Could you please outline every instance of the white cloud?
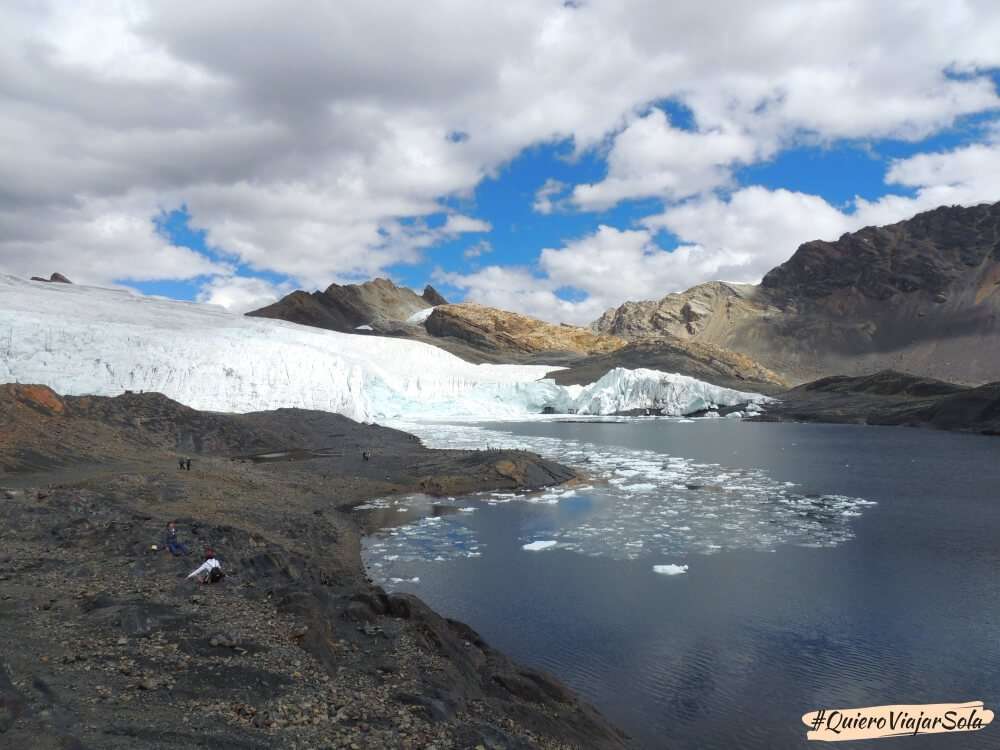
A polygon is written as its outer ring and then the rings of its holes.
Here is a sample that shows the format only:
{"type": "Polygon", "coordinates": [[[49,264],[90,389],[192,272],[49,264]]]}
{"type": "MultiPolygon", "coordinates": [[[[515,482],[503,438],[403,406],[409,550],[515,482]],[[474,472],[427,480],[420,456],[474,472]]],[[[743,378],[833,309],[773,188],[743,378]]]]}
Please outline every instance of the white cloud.
{"type": "Polygon", "coordinates": [[[731,167],[738,162],[750,163],[774,148],[732,128],[718,128],[700,132],[691,132],[673,127],[662,110],[655,109],[648,114],[634,121],[615,137],[608,159],[608,175],[599,183],[576,185],[572,195],[574,203],[585,209],[604,209],[626,199],[652,197],[677,200],[727,185],[731,176],[731,167]]]}
{"type": "Polygon", "coordinates": [[[435,283],[447,284],[457,288],[464,293],[465,300],[493,307],[515,311],[549,321],[573,323],[583,323],[600,314],[599,304],[593,300],[581,303],[568,301],[557,296],[556,287],[550,280],[536,275],[530,268],[493,265],[469,274],[463,274],[437,269],[433,276],[435,283]]]}
{"type": "Polygon", "coordinates": [[[180,277],[221,271],[152,235],[147,222],[161,207],[186,206],[211,243],[256,268],[288,274],[307,286],[377,274],[394,263],[414,261],[444,236],[418,220],[442,211],[441,196],[469,198],[477,184],[530,146],[571,137],[577,150],[610,147],[609,179],[577,192],[581,203],[603,207],[623,197],[649,194],[673,198],[726,183],[728,164],[753,158],[808,131],[810,138],[920,137],[998,103],[992,82],[978,72],[1000,65],[1000,8],[994,3],[867,3],[860,0],[814,4],[778,0],[738,4],[717,0],[692,4],[598,0],[575,7],[524,0],[482,5],[442,0],[394,5],[391,24],[379,4],[348,0],[333,6],[301,0],[256,2],[67,2],[7,4],[0,11],[0,220],[15,231],[0,233],[0,267],[20,274],[43,265],[81,279],[112,280],[125,268],[136,278],[180,277]],[[692,110],[698,133],[682,134],[647,113],[650,102],[675,97],[692,110]],[[101,233],[110,218],[132,229],[101,233]]]}
{"type": "Polygon", "coordinates": [[[231,273],[228,264],[215,262],[189,249],[173,246],[156,231],[151,217],[159,210],[151,197],[135,195],[114,200],[102,199],[85,199],[35,208],[35,212],[27,216],[14,205],[0,203],[0,269],[21,276],[44,275],[57,271],[80,283],[111,285],[117,280],[132,281],[170,279],[187,279],[209,274],[231,273]]]}
{"type": "Polygon", "coordinates": [[[463,251],[463,256],[468,259],[473,259],[492,252],[493,248],[490,242],[484,239],[479,241],[468,247],[463,251]]]}
{"type": "Polygon", "coordinates": [[[772,268],[788,259],[801,243],[817,239],[830,240],[869,225],[882,225],[904,220],[921,211],[952,204],[969,205],[1000,200],[1000,141],[992,140],[947,151],[921,154],[893,162],[885,176],[888,183],[914,189],[914,196],[890,195],[872,202],[857,198],[850,212],[836,208],[819,196],[757,186],[738,189],[726,197],[706,193],[643,220],[643,228],[625,231],[604,225],[590,235],[565,243],[562,248],[542,250],[536,270],[489,267],[467,276],[448,274],[448,282],[466,291],[470,299],[525,312],[542,318],[584,324],[625,300],[655,299],[709,280],[756,283],[772,268]],[[659,230],[668,230],[683,243],[672,251],[663,251],[653,241],[659,230]],[[557,297],[556,291],[569,286],[581,293],[571,302],[557,297]]]}
{"type": "Polygon", "coordinates": [[[448,214],[442,230],[445,234],[476,233],[489,232],[492,228],[490,223],[480,219],[459,214],[448,214]]]}
{"type": "Polygon", "coordinates": [[[242,276],[218,276],[213,278],[201,288],[196,299],[199,302],[218,305],[234,312],[243,313],[258,309],[272,303],[292,290],[291,284],[274,284],[261,278],[242,276]]]}
{"type": "Polygon", "coordinates": [[[566,184],[553,178],[548,178],[536,192],[533,207],[534,211],[544,215],[548,215],[560,209],[563,205],[563,201],[558,197],[564,194],[568,187],[566,184]]]}

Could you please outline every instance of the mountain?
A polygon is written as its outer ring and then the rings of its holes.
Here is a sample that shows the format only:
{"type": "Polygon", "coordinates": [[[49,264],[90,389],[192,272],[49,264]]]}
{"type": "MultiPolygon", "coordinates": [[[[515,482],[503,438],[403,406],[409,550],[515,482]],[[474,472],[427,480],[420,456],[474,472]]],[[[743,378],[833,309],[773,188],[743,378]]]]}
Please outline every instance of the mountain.
{"type": "Polygon", "coordinates": [[[428,285],[421,296],[407,288],[398,286],[388,279],[378,278],[356,285],[331,285],[323,292],[295,291],[269,306],[250,312],[249,316],[279,319],[334,331],[350,332],[366,326],[378,331],[396,321],[405,321],[413,315],[436,305],[447,304],[443,297],[432,287],[428,285]]]}
{"type": "Polygon", "coordinates": [[[729,388],[755,387],[765,391],[784,384],[781,378],[744,355],[732,354],[714,346],[692,343],[675,337],[659,336],[660,342],[627,348],[625,339],[576,326],[554,324],[520,314],[471,303],[449,304],[429,285],[421,297],[382,278],[361,285],[345,287],[334,285],[322,293],[293,292],[282,300],[249,315],[276,318],[319,328],[407,339],[432,345],[474,364],[545,364],[571,367],[573,375],[554,374],[560,384],[587,384],[618,367],[662,370],[686,375],[729,388]]]}
{"type": "Polygon", "coordinates": [[[125,391],[155,391],[195,409],[241,413],[289,407],[335,412],[363,422],[432,418],[517,418],[551,409],[558,412],[613,413],[637,408],[666,409],[671,415],[758,399],[754,394],[718,387],[692,378],[648,370],[614,370],[584,388],[560,386],[544,376],[555,368],[547,365],[474,365],[432,345],[383,336],[362,336],[233,314],[212,306],[139,296],[120,290],[61,284],[40,284],[0,274],[0,382],[44,384],[66,395],[118,395],[125,391]]]}
{"type": "Polygon", "coordinates": [[[1000,383],[991,383],[973,388],[888,370],[861,377],[833,376],[798,386],[782,394],[779,400],[767,403],[762,414],[754,419],[762,421],[805,421],[916,426],[1000,435],[1000,383]]]}
{"type": "Polygon", "coordinates": [[[595,330],[640,342],[667,333],[682,340],[709,343],[753,358],[794,383],[833,374],[858,375],[889,368],[971,385],[1000,379],[1000,202],[996,205],[942,207],[886,227],[868,227],[832,242],[815,241],[802,244],[789,260],[769,272],[758,286],[712,282],[654,301],[630,302],[608,311],[592,325],[595,330]]]}
{"type": "Polygon", "coordinates": [[[746,356],[725,350],[713,345],[694,341],[684,341],[674,337],[663,335],[655,339],[633,342],[612,352],[589,357],[549,374],[557,384],[573,385],[590,383],[616,367],[649,369],[679,373],[728,388],[747,389],[768,394],[776,393],[788,387],[781,377],[746,356]]]}
{"type": "Polygon", "coordinates": [[[596,333],[589,329],[575,326],[553,324],[524,315],[471,303],[436,306],[424,322],[425,330],[435,338],[454,338],[464,341],[480,351],[507,352],[513,355],[551,352],[583,354],[604,354],[623,347],[627,342],[615,336],[596,333]]]}

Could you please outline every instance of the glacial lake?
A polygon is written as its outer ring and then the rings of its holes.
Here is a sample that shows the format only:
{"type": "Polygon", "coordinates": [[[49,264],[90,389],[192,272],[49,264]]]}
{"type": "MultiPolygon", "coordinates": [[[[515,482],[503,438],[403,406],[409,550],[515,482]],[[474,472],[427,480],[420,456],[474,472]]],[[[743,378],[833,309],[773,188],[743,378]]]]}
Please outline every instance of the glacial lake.
{"type": "MultiPolygon", "coordinates": [[[[369,571],[386,589],[416,593],[441,613],[471,624],[491,644],[522,662],[554,673],[630,734],[636,748],[812,748],[800,716],[813,709],[981,700],[996,711],[1000,695],[1000,439],[903,428],[656,419],[609,422],[558,421],[480,425],[406,425],[432,447],[525,447],[588,472],[590,480],[578,487],[520,496],[498,493],[441,500],[419,497],[385,499],[360,512],[375,513],[387,528],[365,539],[364,557],[369,571]]],[[[850,748],[990,748],[1000,745],[996,723],[979,732],[852,742],[850,748]]]]}

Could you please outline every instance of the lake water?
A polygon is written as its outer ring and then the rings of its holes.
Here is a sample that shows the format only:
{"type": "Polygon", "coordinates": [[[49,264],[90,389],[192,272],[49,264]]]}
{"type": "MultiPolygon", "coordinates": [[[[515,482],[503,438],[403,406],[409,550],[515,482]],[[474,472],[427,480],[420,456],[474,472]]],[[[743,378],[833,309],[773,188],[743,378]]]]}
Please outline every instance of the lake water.
{"type": "MultiPolygon", "coordinates": [[[[523,446],[588,471],[592,478],[584,486],[521,497],[499,494],[438,500],[418,497],[386,500],[370,508],[388,528],[366,540],[365,559],[371,573],[387,589],[414,592],[440,612],[473,625],[487,641],[524,663],[548,670],[576,689],[645,748],[810,748],[800,716],[810,710],[901,703],[958,702],[981,699],[994,711],[1000,703],[1000,439],[901,428],[753,423],[718,420],[649,420],[598,423],[536,422],[487,426],[407,425],[433,447],[523,446]]],[[[852,748],[983,748],[1000,746],[1000,725],[979,732],[850,743],[852,748]]]]}

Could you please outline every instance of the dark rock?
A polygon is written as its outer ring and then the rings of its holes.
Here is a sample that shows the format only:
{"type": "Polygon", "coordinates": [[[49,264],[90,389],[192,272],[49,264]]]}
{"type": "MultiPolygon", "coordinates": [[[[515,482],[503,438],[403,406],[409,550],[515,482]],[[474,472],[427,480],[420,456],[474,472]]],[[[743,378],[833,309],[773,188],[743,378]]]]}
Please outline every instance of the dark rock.
{"type": "Polygon", "coordinates": [[[16,689],[4,667],[0,664],[0,736],[11,728],[16,720],[28,711],[28,703],[24,696],[16,689]]]}
{"type": "Polygon", "coordinates": [[[1000,435],[1000,382],[972,388],[892,371],[883,371],[869,376],[857,377],[835,376],[808,383],[781,394],[778,401],[766,405],[762,414],[754,419],[762,421],[806,421],[917,426],[1000,435]]]}
{"type": "Polygon", "coordinates": [[[60,273],[54,271],[48,279],[34,276],[30,278],[33,281],[52,282],[69,284],[73,283],[69,279],[60,273]]]}
{"type": "Polygon", "coordinates": [[[272,305],[250,312],[249,316],[276,318],[311,326],[344,332],[356,333],[358,326],[368,325],[378,329],[393,321],[404,321],[412,314],[428,306],[428,301],[408,288],[397,286],[387,279],[378,278],[359,285],[330,285],[325,291],[309,293],[302,291],[293,292],[272,305]]]}
{"type": "Polygon", "coordinates": [[[446,305],[448,302],[439,292],[430,285],[426,285],[421,296],[430,306],[446,305]]]}

